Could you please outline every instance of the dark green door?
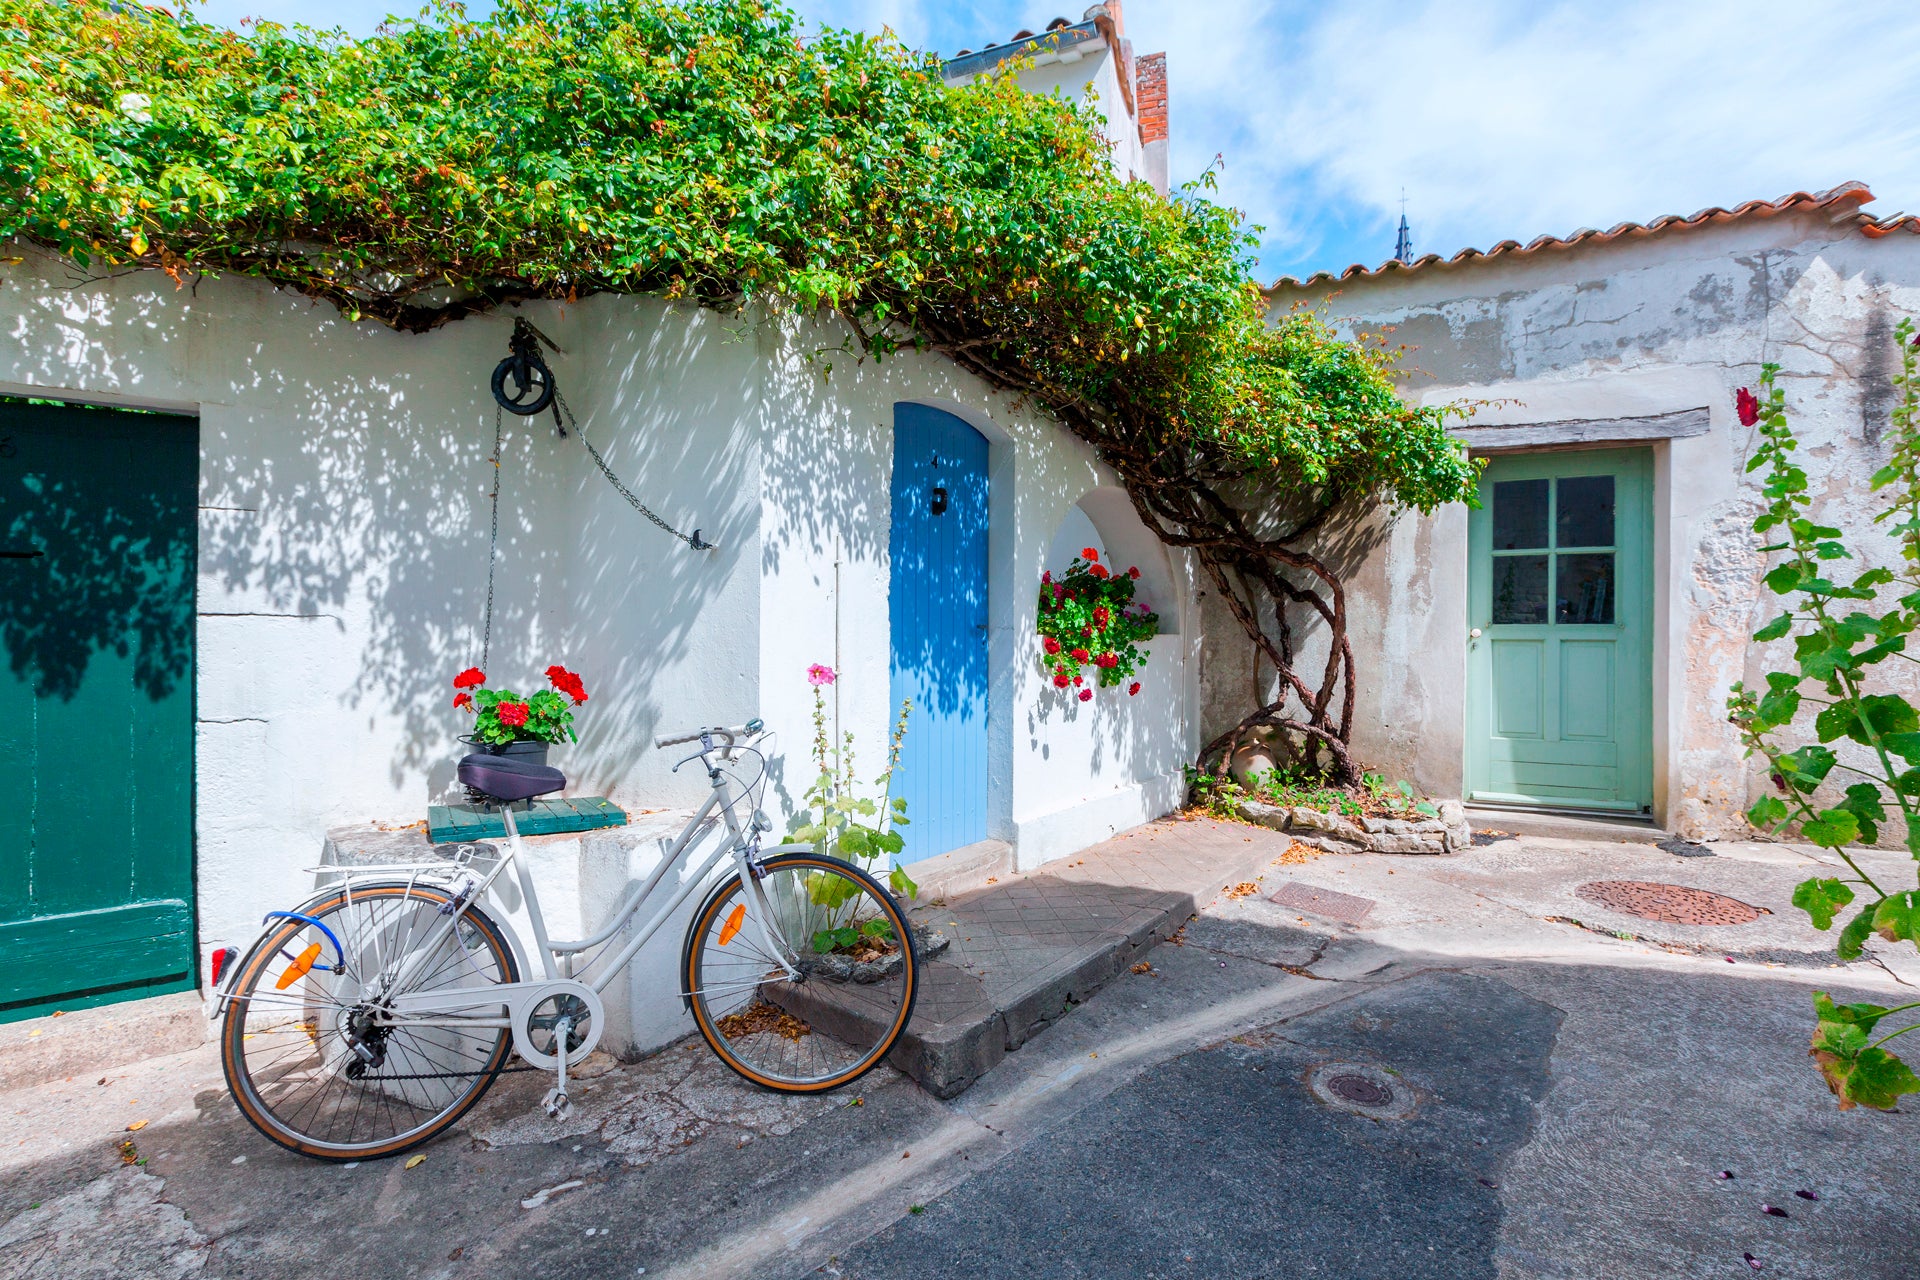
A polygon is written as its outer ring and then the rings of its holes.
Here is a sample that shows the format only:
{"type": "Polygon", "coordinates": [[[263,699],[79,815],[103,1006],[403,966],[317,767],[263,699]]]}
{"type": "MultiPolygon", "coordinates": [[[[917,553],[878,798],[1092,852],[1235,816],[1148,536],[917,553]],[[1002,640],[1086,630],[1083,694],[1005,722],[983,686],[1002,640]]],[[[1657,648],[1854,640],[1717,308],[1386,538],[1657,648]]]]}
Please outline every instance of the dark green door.
{"type": "Polygon", "coordinates": [[[0,1021],[193,987],[195,955],[192,909],[193,658],[198,422],[176,416],[0,402],[0,775],[0,1021]]]}

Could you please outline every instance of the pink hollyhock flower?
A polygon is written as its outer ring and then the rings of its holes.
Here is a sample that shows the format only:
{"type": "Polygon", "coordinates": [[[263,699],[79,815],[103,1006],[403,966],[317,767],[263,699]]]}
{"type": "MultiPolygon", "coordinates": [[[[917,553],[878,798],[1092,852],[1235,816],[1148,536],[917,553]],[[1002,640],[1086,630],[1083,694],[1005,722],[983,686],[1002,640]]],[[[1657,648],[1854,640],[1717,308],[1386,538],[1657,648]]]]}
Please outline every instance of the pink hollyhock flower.
{"type": "Polygon", "coordinates": [[[825,665],[816,663],[811,665],[807,670],[807,680],[810,685],[816,687],[827,686],[833,684],[837,678],[835,671],[825,665]]]}
{"type": "Polygon", "coordinates": [[[1736,402],[1738,418],[1741,425],[1750,427],[1756,424],[1759,416],[1759,403],[1748,388],[1742,388],[1737,391],[1736,402]]]}

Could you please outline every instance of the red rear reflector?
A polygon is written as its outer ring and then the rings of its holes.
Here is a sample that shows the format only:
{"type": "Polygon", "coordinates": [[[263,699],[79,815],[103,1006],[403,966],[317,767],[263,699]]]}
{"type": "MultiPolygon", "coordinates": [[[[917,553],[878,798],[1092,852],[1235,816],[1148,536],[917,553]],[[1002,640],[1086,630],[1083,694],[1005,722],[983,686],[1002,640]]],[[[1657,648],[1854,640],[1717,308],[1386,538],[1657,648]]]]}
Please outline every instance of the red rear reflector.
{"type": "Polygon", "coordinates": [[[234,956],[235,949],[230,947],[220,947],[213,950],[211,956],[212,984],[217,988],[221,980],[226,967],[234,956]]]}

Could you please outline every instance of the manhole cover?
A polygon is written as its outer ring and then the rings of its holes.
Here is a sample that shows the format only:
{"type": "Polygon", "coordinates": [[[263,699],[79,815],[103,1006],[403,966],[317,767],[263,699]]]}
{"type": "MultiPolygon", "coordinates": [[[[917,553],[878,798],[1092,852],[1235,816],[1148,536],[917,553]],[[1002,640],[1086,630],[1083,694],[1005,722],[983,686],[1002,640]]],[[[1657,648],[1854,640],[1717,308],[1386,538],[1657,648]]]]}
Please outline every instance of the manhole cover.
{"type": "Polygon", "coordinates": [[[1663,923],[1691,925],[1739,925],[1753,922],[1767,912],[1763,909],[1724,895],[1684,886],[1654,882],[1626,881],[1598,881],[1581,885],[1576,892],[1583,899],[1618,912],[1663,923]]]}
{"type": "Polygon", "coordinates": [[[1343,1073],[1328,1077],[1325,1083],[1328,1090],[1344,1100],[1365,1106],[1376,1107],[1383,1106],[1392,1102],[1394,1094],[1390,1087],[1368,1077],[1352,1073],[1343,1073]]]}
{"type": "Polygon", "coordinates": [[[1322,1102],[1336,1109],[1377,1120],[1400,1120],[1412,1115],[1418,1100],[1412,1088],[1396,1080],[1390,1072],[1374,1065],[1346,1062],[1321,1063],[1308,1072],[1307,1083],[1312,1093],[1322,1102]]]}
{"type": "Polygon", "coordinates": [[[1318,915],[1330,919],[1356,925],[1362,922],[1376,904],[1373,900],[1295,881],[1287,881],[1268,899],[1281,906],[1318,915]]]}

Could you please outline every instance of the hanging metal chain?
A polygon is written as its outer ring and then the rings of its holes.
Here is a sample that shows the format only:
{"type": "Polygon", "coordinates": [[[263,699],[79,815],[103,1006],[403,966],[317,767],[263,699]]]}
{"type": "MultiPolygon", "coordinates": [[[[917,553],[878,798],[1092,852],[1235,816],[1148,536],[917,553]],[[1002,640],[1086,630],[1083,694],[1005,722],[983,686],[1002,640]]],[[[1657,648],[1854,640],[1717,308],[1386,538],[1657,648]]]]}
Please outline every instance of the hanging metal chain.
{"type": "Polygon", "coordinates": [[[501,481],[501,457],[503,437],[502,408],[496,404],[495,437],[492,458],[495,471],[491,496],[490,533],[485,611],[483,621],[483,649],[480,670],[486,670],[490,652],[490,634],[494,600],[495,567],[497,555],[498,518],[501,481]]]}
{"type": "Polygon", "coordinates": [[[712,549],[716,544],[704,541],[698,528],[690,535],[678,531],[639,500],[618,477],[579,427],[577,417],[556,388],[556,405],[572,425],[597,467],[613,488],[640,514],[660,529],[688,544],[694,550],[712,549]]]}

